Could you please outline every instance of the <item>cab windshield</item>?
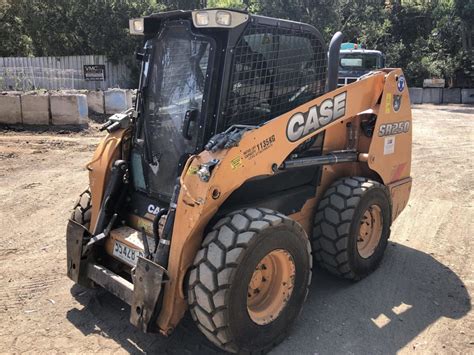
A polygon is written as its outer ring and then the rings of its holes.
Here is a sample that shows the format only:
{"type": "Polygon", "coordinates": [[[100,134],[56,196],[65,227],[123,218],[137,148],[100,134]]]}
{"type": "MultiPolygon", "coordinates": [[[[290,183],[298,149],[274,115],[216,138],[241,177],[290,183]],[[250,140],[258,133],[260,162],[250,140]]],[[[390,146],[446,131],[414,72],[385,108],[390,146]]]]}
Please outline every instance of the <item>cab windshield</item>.
{"type": "Polygon", "coordinates": [[[340,70],[368,71],[381,68],[383,67],[382,61],[382,57],[377,54],[363,53],[356,53],[344,54],[340,53],[340,70]]]}
{"type": "Polygon", "coordinates": [[[202,109],[209,64],[210,40],[205,37],[194,35],[185,24],[171,24],[164,27],[159,36],[146,44],[149,55],[143,67],[143,106],[142,110],[143,128],[143,138],[146,142],[148,152],[144,168],[145,179],[149,192],[169,198],[171,194],[177,174],[177,167],[189,154],[194,152],[196,148],[200,115],[202,109]]]}

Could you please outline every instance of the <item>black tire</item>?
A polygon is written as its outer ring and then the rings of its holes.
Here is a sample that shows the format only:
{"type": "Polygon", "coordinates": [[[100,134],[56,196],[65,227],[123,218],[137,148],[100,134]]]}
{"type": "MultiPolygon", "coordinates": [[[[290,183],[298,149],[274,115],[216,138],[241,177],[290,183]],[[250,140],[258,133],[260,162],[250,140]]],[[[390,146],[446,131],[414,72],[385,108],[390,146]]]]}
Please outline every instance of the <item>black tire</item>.
{"type": "Polygon", "coordinates": [[[188,298],[191,314],[198,327],[208,339],[222,349],[231,352],[266,352],[283,340],[287,335],[290,327],[300,312],[307,295],[311,277],[312,260],[309,240],[305,232],[299,224],[285,216],[272,210],[251,208],[234,212],[221,219],[206,236],[200,249],[197,254],[189,277],[188,298]],[[286,304],[277,317],[266,324],[261,325],[254,322],[247,311],[247,293],[250,280],[257,265],[267,254],[282,249],[290,255],[295,267],[293,290],[286,304]]]}
{"type": "Polygon", "coordinates": [[[387,188],[378,182],[362,177],[347,177],[335,181],[328,189],[319,203],[315,218],[312,239],[312,246],[315,262],[335,275],[353,280],[360,280],[377,268],[381,261],[390,235],[391,215],[391,209],[390,196],[387,188]],[[367,210],[374,205],[379,207],[382,218],[380,239],[369,256],[362,257],[357,246],[361,220],[367,210]]]}
{"type": "Polygon", "coordinates": [[[81,193],[75,205],[71,215],[71,219],[76,222],[84,226],[89,230],[91,218],[91,195],[89,189],[88,189],[81,193]]]}

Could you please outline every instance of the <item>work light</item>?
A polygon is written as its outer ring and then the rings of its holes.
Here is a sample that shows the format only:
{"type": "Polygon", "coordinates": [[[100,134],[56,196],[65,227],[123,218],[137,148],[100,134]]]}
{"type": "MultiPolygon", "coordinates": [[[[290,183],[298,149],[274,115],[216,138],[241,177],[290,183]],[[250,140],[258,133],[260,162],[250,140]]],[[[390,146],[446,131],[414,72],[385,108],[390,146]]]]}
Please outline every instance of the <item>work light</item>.
{"type": "Polygon", "coordinates": [[[143,35],[144,31],[144,20],[143,18],[140,18],[136,19],[131,19],[129,22],[129,24],[130,34],[135,35],[143,35]]]}
{"type": "Polygon", "coordinates": [[[209,14],[206,12],[196,12],[195,17],[196,24],[199,26],[207,26],[209,23],[209,14]]]}
{"type": "Polygon", "coordinates": [[[231,13],[230,13],[226,11],[217,11],[216,16],[216,23],[220,25],[226,26],[230,26],[231,24],[231,13]]]}

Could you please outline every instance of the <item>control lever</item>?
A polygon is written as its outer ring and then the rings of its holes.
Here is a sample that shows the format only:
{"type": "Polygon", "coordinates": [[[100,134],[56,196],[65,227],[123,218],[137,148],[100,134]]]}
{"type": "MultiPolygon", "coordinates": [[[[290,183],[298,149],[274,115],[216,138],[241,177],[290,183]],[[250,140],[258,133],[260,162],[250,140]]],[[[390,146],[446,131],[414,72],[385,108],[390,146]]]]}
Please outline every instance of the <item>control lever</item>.
{"type": "Polygon", "coordinates": [[[182,132],[183,137],[187,140],[191,140],[193,136],[189,133],[190,123],[195,121],[197,117],[197,115],[199,111],[197,109],[194,109],[186,111],[183,123],[182,132]]]}
{"type": "Polygon", "coordinates": [[[145,230],[146,229],[142,227],[141,236],[144,248],[144,250],[145,258],[151,260],[151,255],[149,246],[148,241],[145,230]]]}

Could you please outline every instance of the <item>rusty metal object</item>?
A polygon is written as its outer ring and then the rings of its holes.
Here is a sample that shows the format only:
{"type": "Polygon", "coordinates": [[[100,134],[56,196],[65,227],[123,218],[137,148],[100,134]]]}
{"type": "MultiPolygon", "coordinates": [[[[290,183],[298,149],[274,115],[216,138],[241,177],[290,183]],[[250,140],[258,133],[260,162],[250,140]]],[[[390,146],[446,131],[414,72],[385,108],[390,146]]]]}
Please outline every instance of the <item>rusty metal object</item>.
{"type": "Polygon", "coordinates": [[[137,265],[132,272],[134,281],[134,290],[131,302],[131,307],[130,322],[145,333],[153,330],[155,321],[159,311],[159,306],[158,302],[162,286],[164,276],[166,272],[164,268],[150,260],[140,257],[139,256],[137,265]]]}
{"type": "Polygon", "coordinates": [[[67,259],[67,274],[69,278],[75,282],[87,287],[91,287],[92,286],[86,275],[87,271],[86,269],[87,261],[83,255],[84,236],[88,235],[88,230],[80,224],[70,219],[67,226],[66,237],[67,259]]]}
{"type": "Polygon", "coordinates": [[[114,273],[108,269],[100,265],[92,263],[89,263],[87,269],[87,276],[96,283],[125,302],[130,305],[132,301],[132,295],[134,291],[133,284],[129,282],[120,276],[114,273]]]}

